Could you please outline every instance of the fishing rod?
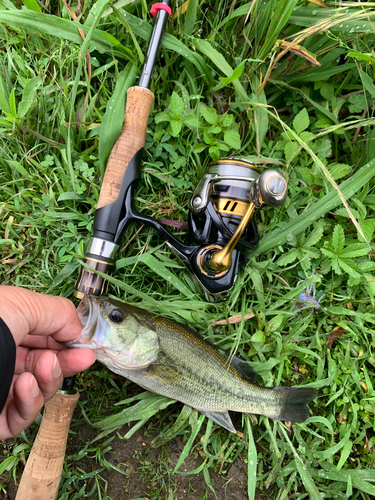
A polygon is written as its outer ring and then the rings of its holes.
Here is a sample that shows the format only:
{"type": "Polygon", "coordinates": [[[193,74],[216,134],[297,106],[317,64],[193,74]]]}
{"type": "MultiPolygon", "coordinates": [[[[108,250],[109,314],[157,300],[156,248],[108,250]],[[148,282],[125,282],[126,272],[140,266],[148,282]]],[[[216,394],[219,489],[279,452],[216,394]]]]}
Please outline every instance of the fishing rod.
{"type": "MultiPolygon", "coordinates": [[[[122,231],[126,227],[122,224],[125,214],[125,199],[130,185],[140,177],[142,152],[145,144],[147,124],[154,97],[150,89],[152,78],[168,18],[171,14],[170,0],[163,0],[152,6],[150,12],[156,18],[138,85],[128,89],[124,124],[121,133],[113,147],[107,164],[94,221],[94,231],[85,256],[85,262],[97,271],[108,272],[112,267],[122,231]]],[[[68,433],[74,410],[80,395],[74,388],[74,376],[64,379],[59,391],[50,401],[46,403],[42,421],[23,473],[15,500],[56,500],[58,493],[64,461],[68,433]]],[[[82,266],[74,295],[80,299],[85,294],[98,296],[106,291],[106,282],[92,271],[82,266]]]]}

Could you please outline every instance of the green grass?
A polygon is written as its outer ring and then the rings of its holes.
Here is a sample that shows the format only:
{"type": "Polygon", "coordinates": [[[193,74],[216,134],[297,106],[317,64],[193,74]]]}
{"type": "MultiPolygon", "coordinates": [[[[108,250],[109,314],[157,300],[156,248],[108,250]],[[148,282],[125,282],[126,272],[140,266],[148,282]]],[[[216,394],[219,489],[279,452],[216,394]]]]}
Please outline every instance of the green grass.
{"type": "MultiPolygon", "coordinates": [[[[126,250],[118,257],[110,294],[186,323],[224,350],[235,350],[255,367],[262,385],[308,385],[320,391],[309,419],[289,430],[283,423],[239,415],[235,419],[239,435],[230,435],[197,412],[142,390],[96,365],[79,377],[78,387],[82,394],[72,425],[73,432],[90,422],[101,439],[81,441],[67,456],[59,499],[108,498],[102,472],[113,468],[110,451],[115,430],[128,439],[141,428],[161,455],[148,461],[137,452],[140,478],[150,485],[148,498],[176,498],[174,490],[182,474],[204,478],[207,498],[214,498],[215,478],[227,476],[233,463],[246,464],[248,497],[281,500],[298,498],[367,499],[375,496],[374,358],[375,248],[373,241],[375,200],[374,43],[375,4],[358,2],[321,8],[300,0],[270,0],[258,3],[223,0],[204,2],[191,0],[186,13],[169,22],[152,88],[156,101],[150,116],[141,183],[137,185],[136,200],[139,210],[158,218],[187,220],[189,201],[195,186],[212,159],[237,155],[280,168],[290,181],[287,202],[278,209],[264,209],[255,216],[262,239],[257,249],[246,253],[250,263],[242,270],[227,303],[210,304],[203,299],[187,271],[151,229],[130,226],[122,240],[126,250]],[[297,296],[314,282],[318,299],[324,295],[316,315],[292,316],[297,296]],[[288,52],[280,57],[280,40],[299,43],[322,64],[314,67],[304,57],[288,52]],[[255,316],[232,325],[207,328],[211,322],[251,311],[255,316]],[[184,448],[173,464],[168,457],[169,443],[178,437],[184,448]],[[180,464],[187,458],[200,458],[194,470],[184,472],[180,464]],[[329,348],[325,345],[337,326],[345,331],[329,348]],[[79,461],[89,455],[92,467],[84,476],[79,461]]],[[[119,1],[113,13],[109,3],[86,1],[78,17],[86,36],[84,43],[62,2],[16,1],[0,1],[0,166],[1,282],[71,297],[78,267],[90,234],[106,159],[121,126],[125,89],[136,82],[152,24],[148,1],[119,1]],[[84,55],[89,49],[91,60],[91,80],[84,55]]],[[[4,446],[1,453],[0,486],[18,481],[39,423],[4,446]]],[[[190,241],[186,232],[174,231],[186,243],[190,241]]],[[[176,0],[174,11],[184,3],[176,0]]]]}

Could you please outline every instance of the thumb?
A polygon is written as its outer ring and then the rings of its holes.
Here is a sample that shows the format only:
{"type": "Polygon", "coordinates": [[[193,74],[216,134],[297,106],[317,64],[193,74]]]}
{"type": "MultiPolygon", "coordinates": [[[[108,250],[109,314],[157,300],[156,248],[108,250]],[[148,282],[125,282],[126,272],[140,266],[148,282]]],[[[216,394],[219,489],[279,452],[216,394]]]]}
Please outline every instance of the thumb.
{"type": "Polygon", "coordinates": [[[44,403],[44,399],[34,376],[30,373],[25,372],[18,377],[14,384],[13,391],[13,399],[11,400],[7,409],[7,419],[10,436],[15,436],[19,434],[33,422],[37,417],[44,403]]]}

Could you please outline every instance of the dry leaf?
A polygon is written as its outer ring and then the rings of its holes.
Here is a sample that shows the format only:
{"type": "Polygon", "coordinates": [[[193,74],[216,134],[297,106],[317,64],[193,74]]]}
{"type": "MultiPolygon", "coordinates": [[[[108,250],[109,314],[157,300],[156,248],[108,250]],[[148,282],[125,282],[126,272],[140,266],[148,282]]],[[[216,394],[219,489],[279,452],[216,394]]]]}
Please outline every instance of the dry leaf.
{"type": "Polygon", "coordinates": [[[324,8],[328,8],[330,6],[321,0],[307,0],[310,2],[320,7],[324,8]]]}
{"type": "Polygon", "coordinates": [[[367,392],[368,390],[368,388],[366,384],[364,383],[366,382],[360,381],[360,384],[365,391],[367,392]]]}
{"type": "Polygon", "coordinates": [[[185,13],[187,9],[189,4],[189,0],[187,0],[176,10],[173,16],[173,20],[174,22],[177,18],[185,13]]]}
{"type": "Polygon", "coordinates": [[[330,349],[334,341],[345,333],[346,333],[346,330],[344,328],[337,326],[332,332],[329,337],[326,343],[326,347],[330,349]]]}
{"type": "Polygon", "coordinates": [[[189,229],[188,223],[184,221],[175,220],[165,219],[160,219],[159,221],[161,224],[170,226],[175,227],[179,229],[188,231],[189,229]]]}
{"type": "MultiPolygon", "coordinates": [[[[211,326],[224,325],[231,324],[235,324],[241,321],[242,319],[242,315],[241,313],[234,316],[229,317],[228,319],[220,320],[212,322],[209,326],[209,329],[211,326]]],[[[248,319],[252,318],[256,315],[253,313],[245,313],[243,317],[244,317],[245,322],[248,319]]]]}
{"type": "Polygon", "coordinates": [[[289,42],[285,41],[277,40],[280,44],[279,49],[286,50],[286,49],[290,51],[292,53],[304,58],[310,62],[312,64],[317,66],[321,66],[321,65],[314,55],[309,52],[300,45],[297,44],[293,42],[289,42]]]}

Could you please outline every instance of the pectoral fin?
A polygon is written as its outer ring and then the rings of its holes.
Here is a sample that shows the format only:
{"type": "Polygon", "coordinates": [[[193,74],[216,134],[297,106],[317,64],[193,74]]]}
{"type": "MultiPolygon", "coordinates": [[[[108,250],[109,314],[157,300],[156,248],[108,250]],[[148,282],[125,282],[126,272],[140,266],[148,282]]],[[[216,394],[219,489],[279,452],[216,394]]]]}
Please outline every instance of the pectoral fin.
{"type": "Polygon", "coordinates": [[[219,350],[227,357],[231,364],[237,371],[241,377],[255,384],[257,380],[257,375],[255,371],[248,362],[234,355],[231,355],[227,352],[219,350]]]}
{"type": "Polygon", "coordinates": [[[212,420],[224,428],[233,433],[237,432],[233,425],[233,424],[229,415],[228,411],[222,412],[217,412],[209,411],[197,408],[198,412],[199,411],[212,420]]]}
{"type": "Polygon", "coordinates": [[[239,373],[244,379],[254,383],[257,381],[257,375],[256,373],[249,363],[248,363],[244,360],[236,356],[234,356],[229,358],[232,365],[236,368],[239,373]]]}

